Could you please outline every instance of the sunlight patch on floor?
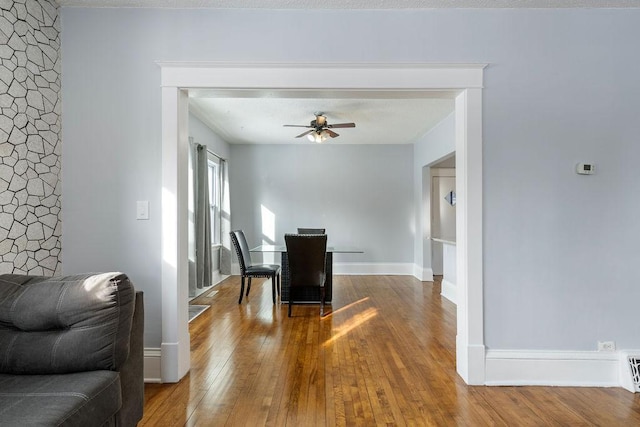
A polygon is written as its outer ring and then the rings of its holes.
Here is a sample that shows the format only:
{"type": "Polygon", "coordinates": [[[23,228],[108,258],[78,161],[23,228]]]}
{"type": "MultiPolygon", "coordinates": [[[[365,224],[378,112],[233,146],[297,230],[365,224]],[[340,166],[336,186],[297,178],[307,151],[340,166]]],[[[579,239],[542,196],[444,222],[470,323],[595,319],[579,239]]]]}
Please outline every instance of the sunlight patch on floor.
{"type": "Polygon", "coordinates": [[[365,323],[372,319],[378,315],[378,310],[375,308],[369,308],[354,315],[341,326],[334,329],[332,336],[329,340],[325,341],[324,346],[327,346],[347,334],[352,330],[365,323]]]}

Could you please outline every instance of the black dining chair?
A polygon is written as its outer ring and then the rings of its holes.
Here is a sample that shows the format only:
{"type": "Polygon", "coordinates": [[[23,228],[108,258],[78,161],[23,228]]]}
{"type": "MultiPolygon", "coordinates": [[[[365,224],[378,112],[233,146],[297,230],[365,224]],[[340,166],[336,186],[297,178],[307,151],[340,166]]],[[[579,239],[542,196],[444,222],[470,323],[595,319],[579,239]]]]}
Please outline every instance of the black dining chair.
{"type": "Polygon", "coordinates": [[[253,265],[251,259],[250,251],[244,234],[242,230],[235,230],[230,232],[231,239],[235,248],[240,266],[241,274],[241,286],[238,304],[242,302],[245,285],[245,278],[248,279],[246,294],[247,297],[250,291],[252,278],[270,278],[272,283],[272,295],[273,303],[276,304],[276,292],[280,296],[280,284],[281,270],[279,265],[267,264],[261,264],[253,265]]]}
{"type": "Polygon", "coordinates": [[[302,228],[298,227],[297,229],[297,233],[300,234],[326,234],[326,232],[325,228],[302,228]]]}
{"type": "Polygon", "coordinates": [[[320,315],[324,316],[325,291],[326,267],[326,256],[327,238],[326,234],[285,234],[285,240],[287,251],[290,281],[289,296],[288,317],[291,317],[292,307],[297,292],[303,288],[319,288],[320,292],[320,315]]]}

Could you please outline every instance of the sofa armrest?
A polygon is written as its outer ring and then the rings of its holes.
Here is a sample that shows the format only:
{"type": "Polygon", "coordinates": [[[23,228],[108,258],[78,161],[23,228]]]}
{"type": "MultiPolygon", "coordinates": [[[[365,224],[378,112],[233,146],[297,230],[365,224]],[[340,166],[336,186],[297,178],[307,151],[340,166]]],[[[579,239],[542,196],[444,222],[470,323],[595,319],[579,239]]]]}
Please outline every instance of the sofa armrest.
{"type": "Polygon", "coordinates": [[[121,273],[102,273],[60,277],[51,277],[16,275],[0,275],[0,373],[19,374],[57,374],[95,370],[118,370],[128,357],[135,295],[135,291],[127,276],[121,273]]]}
{"type": "Polygon", "coordinates": [[[122,395],[122,406],[120,410],[116,415],[116,426],[123,426],[125,427],[134,426],[142,419],[144,403],[144,345],[143,341],[144,333],[144,312],[143,291],[136,292],[135,307],[130,338],[129,353],[129,357],[121,367],[120,372],[120,376],[122,395]]]}

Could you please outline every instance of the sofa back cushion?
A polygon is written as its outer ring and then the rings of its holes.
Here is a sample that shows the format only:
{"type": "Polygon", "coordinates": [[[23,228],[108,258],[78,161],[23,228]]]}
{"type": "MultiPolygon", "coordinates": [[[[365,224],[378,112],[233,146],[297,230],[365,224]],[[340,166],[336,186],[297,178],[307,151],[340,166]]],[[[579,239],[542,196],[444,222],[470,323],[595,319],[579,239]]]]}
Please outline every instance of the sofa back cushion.
{"type": "Polygon", "coordinates": [[[127,358],[129,351],[129,340],[135,300],[135,290],[127,276],[121,273],[103,273],[58,277],[49,277],[18,275],[0,275],[0,373],[27,374],[51,374],[98,370],[116,370],[127,358]]]}

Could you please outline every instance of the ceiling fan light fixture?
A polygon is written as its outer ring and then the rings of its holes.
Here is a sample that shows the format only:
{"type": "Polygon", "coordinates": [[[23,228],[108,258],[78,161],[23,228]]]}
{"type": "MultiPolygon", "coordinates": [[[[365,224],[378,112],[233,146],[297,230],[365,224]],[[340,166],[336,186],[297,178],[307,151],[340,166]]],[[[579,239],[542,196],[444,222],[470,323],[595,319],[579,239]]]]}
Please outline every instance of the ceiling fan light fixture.
{"type": "Polygon", "coordinates": [[[328,133],[324,130],[322,131],[316,131],[311,133],[307,135],[307,137],[310,141],[318,143],[322,143],[324,141],[328,138],[328,133]]]}
{"type": "Polygon", "coordinates": [[[311,121],[309,125],[303,125],[285,124],[284,127],[301,127],[310,129],[296,136],[295,138],[300,138],[306,136],[312,142],[321,143],[329,138],[335,138],[339,136],[339,134],[333,131],[332,128],[355,128],[355,123],[347,123],[329,124],[326,119],[323,113],[318,112],[315,119],[311,121]]]}

